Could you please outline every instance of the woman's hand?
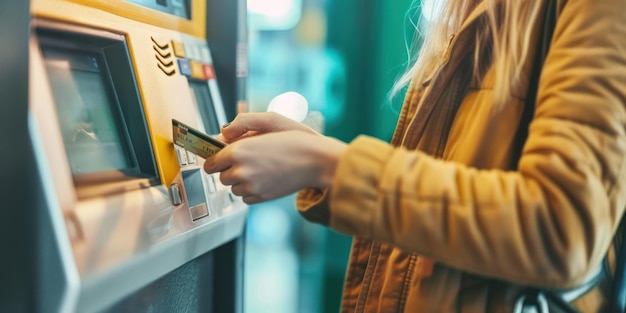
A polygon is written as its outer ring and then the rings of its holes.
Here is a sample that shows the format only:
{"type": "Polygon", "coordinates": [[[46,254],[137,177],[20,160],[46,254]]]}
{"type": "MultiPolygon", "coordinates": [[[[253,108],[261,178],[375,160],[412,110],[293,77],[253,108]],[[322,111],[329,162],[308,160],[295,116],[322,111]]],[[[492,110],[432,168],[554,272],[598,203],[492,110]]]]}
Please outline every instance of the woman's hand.
{"type": "Polygon", "coordinates": [[[290,194],[307,187],[327,187],[331,185],[339,158],[348,146],[344,143],[332,138],[323,136],[309,129],[281,131],[282,127],[289,128],[293,125],[287,123],[272,126],[263,118],[242,123],[240,119],[226,129],[235,126],[237,130],[230,132],[226,132],[226,138],[232,138],[236,140],[215,155],[207,159],[204,164],[204,170],[208,173],[220,172],[220,180],[225,185],[230,185],[233,193],[242,197],[243,201],[250,204],[271,200],[290,194]],[[266,134],[249,137],[252,131],[266,134]],[[254,128],[248,127],[255,124],[254,128]]]}
{"type": "Polygon", "coordinates": [[[273,112],[263,112],[259,113],[239,113],[232,122],[227,124],[222,127],[221,133],[217,138],[222,141],[227,143],[231,143],[240,139],[266,133],[291,130],[297,130],[312,134],[320,134],[311,128],[301,123],[273,112]]]}

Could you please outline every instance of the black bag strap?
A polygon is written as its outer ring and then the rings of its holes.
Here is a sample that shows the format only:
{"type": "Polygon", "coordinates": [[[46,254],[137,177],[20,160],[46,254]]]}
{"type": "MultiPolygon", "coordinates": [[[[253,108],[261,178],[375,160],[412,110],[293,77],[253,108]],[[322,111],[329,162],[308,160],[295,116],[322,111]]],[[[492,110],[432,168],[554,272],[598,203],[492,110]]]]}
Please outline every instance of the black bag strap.
{"type": "Polygon", "coordinates": [[[528,132],[529,126],[534,114],[540,76],[543,65],[549,49],[557,17],[556,6],[556,1],[552,0],[548,0],[546,6],[544,21],[544,26],[541,32],[531,75],[525,103],[516,140],[516,155],[521,157],[521,152],[524,144],[528,136],[528,132]]]}
{"type": "Polygon", "coordinates": [[[616,267],[613,278],[611,289],[610,309],[609,312],[626,312],[626,241],[624,237],[626,229],[626,219],[623,215],[620,225],[616,234],[614,243],[616,251],[616,267]]]}

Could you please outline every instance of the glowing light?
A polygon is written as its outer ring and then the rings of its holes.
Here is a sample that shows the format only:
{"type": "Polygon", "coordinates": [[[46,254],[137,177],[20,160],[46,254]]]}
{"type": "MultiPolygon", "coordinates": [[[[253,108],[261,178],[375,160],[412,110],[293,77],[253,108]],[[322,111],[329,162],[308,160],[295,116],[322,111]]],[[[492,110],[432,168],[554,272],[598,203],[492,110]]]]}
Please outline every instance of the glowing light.
{"type": "Polygon", "coordinates": [[[301,94],[294,92],[286,92],[275,97],[271,100],[268,106],[267,111],[271,112],[275,112],[299,122],[302,122],[306,116],[308,112],[308,101],[301,94]]]}
{"type": "Polygon", "coordinates": [[[276,30],[281,30],[293,28],[297,24],[301,17],[301,12],[302,0],[247,0],[248,19],[251,29],[276,30]]]}
{"type": "Polygon", "coordinates": [[[248,12],[273,17],[281,17],[289,14],[294,8],[294,2],[291,0],[249,0],[248,3],[248,12]]]}

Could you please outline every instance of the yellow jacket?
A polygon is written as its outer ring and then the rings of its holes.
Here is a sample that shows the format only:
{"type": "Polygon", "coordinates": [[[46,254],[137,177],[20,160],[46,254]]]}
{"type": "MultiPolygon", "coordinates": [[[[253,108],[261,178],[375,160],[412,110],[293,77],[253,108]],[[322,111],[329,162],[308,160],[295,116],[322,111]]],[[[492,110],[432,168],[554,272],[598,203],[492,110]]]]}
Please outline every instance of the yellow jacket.
{"type": "MultiPolygon", "coordinates": [[[[551,47],[542,72],[534,117],[521,156],[514,155],[514,139],[520,124],[527,86],[515,90],[505,106],[493,106],[494,68],[489,69],[480,86],[470,86],[469,92],[455,100],[462,90],[454,87],[467,70],[466,53],[473,50],[473,28],[484,13],[484,3],[471,15],[450,43],[441,66],[430,81],[410,85],[391,145],[365,136],[356,138],[340,160],[331,190],[306,189],[300,192],[296,200],[299,211],[307,218],[354,237],[344,290],[342,312],[510,312],[522,286],[538,286],[546,288],[565,288],[576,286],[600,264],[609,247],[626,203],[626,0],[563,0],[558,2],[559,15],[551,47]],[[431,271],[429,259],[436,260],[431,271]]],[[[604,288],[596,288],[574,303],[583,312],[599,312],[606,296],[604,288]]],[[[524,77],[528,77],[532,67],[532,53],[525,66],[524,77]]],[[[538,35],[539,23],[533,28],[538,35]]]]}

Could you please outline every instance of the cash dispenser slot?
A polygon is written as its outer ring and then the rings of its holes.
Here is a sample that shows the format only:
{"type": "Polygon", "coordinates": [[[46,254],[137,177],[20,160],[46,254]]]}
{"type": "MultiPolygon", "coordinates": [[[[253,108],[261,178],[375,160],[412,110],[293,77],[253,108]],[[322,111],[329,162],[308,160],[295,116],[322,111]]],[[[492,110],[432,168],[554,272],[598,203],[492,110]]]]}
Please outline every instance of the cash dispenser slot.
{"type": "Polygon", "coordinates": [[[205,191],[206,190],[205,183],[206,180],[203,177],[202,169],[193,169],[193,170],[182,171],[183,180],[185,188],[185,192],[191,216],[192,220],[195,221],[201,218],[208,217],[211,215],[210,208],[208,205],[208,201],[205,191]]]}

